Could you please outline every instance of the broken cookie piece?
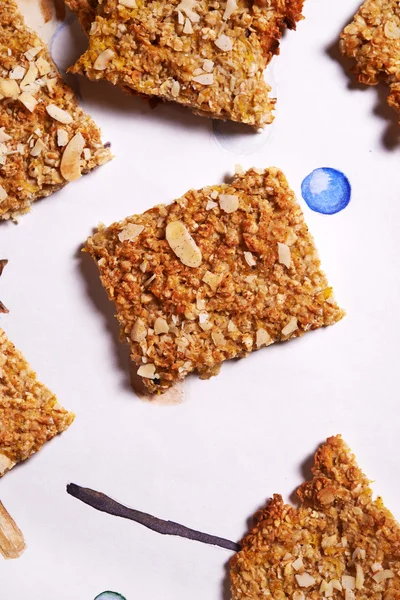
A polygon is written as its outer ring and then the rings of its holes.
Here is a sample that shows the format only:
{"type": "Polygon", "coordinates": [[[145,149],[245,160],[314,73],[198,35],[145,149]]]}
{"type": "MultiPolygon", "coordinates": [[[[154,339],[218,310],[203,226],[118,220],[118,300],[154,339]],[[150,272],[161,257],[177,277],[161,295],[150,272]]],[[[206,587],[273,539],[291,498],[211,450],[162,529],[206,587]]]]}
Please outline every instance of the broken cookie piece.
{"type": "Polygon", "coordinates": [[[84,26],[89,32],[89,48],[71,70],[75,73],[85,74],[92,80],[104,79],[140,94],[177,102],[192,109],[196,114],[244,123],[259,128],[272,122],[275,100],[269,97],[270,88],[264,80],[264,71],[274,54],[278,53],[280,36],[287,27],[294,29],[300,19],[304,0],[283,1],[279,0],[230,0],[219,2],[212,0],[155,0],[148,2],[133,0],[109,0],[99,3],[95,0],[67,0],[67,5],[76,12],[84,26]]]}
{"type": "Polygon", "coordinates": [[[387,102],[398,111],[400,111],[400,6],[398,0],[366,0],[357,13],[352,23],[347,26],[341,35],[340,48],[343,54],[355,59],[356,63],[354,69],[358,82],[369,85],[376,85],[382,80],[390,84],[390,94],[387,102]]]}
{"type": "Polygon", "coordinates": [[[4,331],[0,329],[0,477],[18,463],[28,458],[55,436],[69,427],[75,417],[59,405],[54,394],[36,379],[36,375],[32,370],[22,355],[8,339],[4,331]]]}
{"type": "Polygon", "coordinates": [[[301,485],[297,492],[302,504],[298,509],[283,503],[281,495],[275,495],[257,515],[254,527],[241,543],[242,549],[231,561],[231,584],[232,600],[306,600],[320,600],[325,597],[343,600],[398,600],[400,596],[400,527],[390,512],[385,508],[381,499],[373,500],[369,481],[359,468],[353,455],[340,436],[330,438],[320,447],[315,456],[312,480],[301,485]]]}
{"type": "Polygon", "coordinates": [[[26,26],[14,0],[3,0],[0,5],[0,219],[16,218],[20,214],[29,211],[31,203],[50,194],[111,158],[110,151],[102,144],[99,130],[91,118],[81,110],[71,89],[64,84],[44,44],[33,31],[26,26]]]}
{"type": "Polygon", "coordinates": [[[135,215],[107,228],[103,227],[86,242],[86,249],[97,262],[103,284],[109,296],[115,303],[122,339],[131,345],[131,359],[137,364],[137,373],[150,393],[162,392],[194,370],[205,378],[217,373],[223,361],[245,355],[264,346],[297,337],[310,330],[335,323],[345,315],[333,298],[333,293],[321,268],[315,245],[306,225],[301,209],[281,172],[274,167],[264,171],[251,170],[235,177],[232,183],[192,190],[168,206],[159,205],[141,215],[135,215]]]}

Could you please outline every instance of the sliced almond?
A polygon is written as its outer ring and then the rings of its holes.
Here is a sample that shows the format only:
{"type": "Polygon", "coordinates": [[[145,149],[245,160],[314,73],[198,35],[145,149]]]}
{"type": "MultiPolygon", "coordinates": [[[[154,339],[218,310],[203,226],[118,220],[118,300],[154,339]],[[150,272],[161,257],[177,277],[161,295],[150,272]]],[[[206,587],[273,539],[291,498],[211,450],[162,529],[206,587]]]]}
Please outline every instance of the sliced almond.
{"type": "Polygon", "coordinates": [[[0,143],[4,143],[12,139],[10,135],[9,135],[4,131],[4,127],[1,127],[0,130],[0,143]]]}
{"type": "MultiPolygon", "coordinates": [[[[8,194],[4,187],[0,185],[0,202],[4,201],[8,196],[8,194]]],[[[0,470],[1,468],[1,462],[0,464],[0,470]]],[[[1,459],[1,455],[0,457],[1,459]]]]}
{"type": "Polygon", "coordinates": [[[209,320],[209,314],[206,312],[201,312],[199,315],[199,325],[202,330],[205,331],[211,330],[213,326],[212,324],[209,320]]]}
{"type": "Polygon", "coordinates": [[[207,211],[212,210],[212,209],[217,207],[218,205],[217,203],[212,200],[208,200],[207,204],[206,205],[206,209],[207,211]]]}
{"type": "Polygon", "coordinates": [[[303,573],[301,574],[296,574],[295,577],[297,582],[300,587],[308,587],[313,586],[316,582],[315,578],[309,574],[307,573],[303,573]]]}
{"type": "Polygon", "coordinates": [[[222,278],[223,277],[219,274],[215,274],[207,270],[202,279],[206,284],[210,286],[210,287],[214,292],[218,287],[221,282],[222,278]]]}
{"type": "Polygon", "coordinates": [[[50,117],[59,122],[63,124],[70,124],[73,120],[72,116],[66,111],[54,104],[50,104],[46,106],[46,110],[50,117]]]}
{"type": "Polygon", "coordinates": [[[135,8],[137,7],[136,0],[119,0],[119,4],[127,8],[135,8]]]}
{"type": "Polygon", "coordinates": [[[252,253],[248,251],[245,251],[244,253],[244,257],[247,264],[251,267],[253,267],[257,264],[252,253]]]}
{"type": "Polygon", "coordinates": [[[38,69],[34,63],[30,63],[28,70],[25,76],[21,82],[20,85],[21,89],[22,89],[26,86],[31,84],[35,81],[38,76],[38,69]]]}
{"type": "Polygon", "coordinates": [[[31,112],[33,112],[38,102],[34,96],[28,92],[23,92],[18,96],[18,100],[31,112]]]}
{"type": "Polygon", "coordinates": [[[44,76],[48,74],[49,74],[52,69],[52,65],[45,59],[43,57],[39,57],[36,61],[36,66],[38,69],[40,76],[44,76]]]}
{"type": "Polygon", "coordinates": [[[379,583],[387,579],[395,577],[393,571],[389,569],[385,569],[374,574],[372,578],[376,581],[375,582],[379,583]]]}
{"type": "MultiPolygon", "coordinates": [[[[261,346],[268,345],[272,342],[271,336],[269,334],[264,328],[259,328],[256,333],[256,344],[257,348],[260,348],[261,346]]],[[[297,562],[302,559],[298,558],[292,565],[295,570],[299,569],[294,565],[301,564],[297,562]]]]}
{"type": "Polygon", "coordinates": [[[35,143],[35,144],[30,152],[30,154],[32,157],[36,157],[40,155],[42,152],[48,148],[46,146],[40,138],[38,138],[35,143]]]}
{"type": "Polygon", "coordinates": [[[7,471],[14,467],[16,463],[14,462],[5,455],[0,453],[0,476],[4,475],[7,471]]]}
{"type": "Polygon", "coordinates": [[[63,147],[67,145],[69,140],[68,132],[64,129],[62,128],[58,128],[57,131],[57,143],[59,147],[63,147]]]}
{"type": "Polygon", "coordinates": [[[302,569],[304,568],[304,564],[302,558],[300,557],[298,557],[292,564],[293,569],[297,571],[302,569]]]}
{"type": "Polygon", "coordinates": [[[166,228],[166,239],[170,247],[183,264],[186,266],[194,268],[199,267],[202,261],[202,255],[200,250],[184,224],[182,221],[171,221],[166,228]]]}
{"type": "Polygon", "coordinates": [[[212,85],[214,82],[214,77],[213,73],[204,73],[193,77],[192,81],[193,81],[202,85],[212,85]]]}
{"type": "Polygon", "coordinates": [[[239,207],[239,197],[235,195],[227,194],[220,194],[219,197],[219,201],[221,209],[225,212],[229,214],[235,212],[239,207]]]}
{"type": "Polygon", "coordinates": [[[287,336],[289,335],[298,329],[298,325],[297,318],[293,316],[282,330],[282,334],[283,336],[287,336]]]}
{"type": "Polygon", "coordinates": [[[277,242],[278,248],[278,258],[279,262],[288,268],[290,268],[291,264],[291,252],[289,246],[283,243],[277,242]]]}
{"type": "Polygon", "coordinates": [[[355,577],[348,575],[344,575],[343,574],[341,583],[344,590],[348,589],[352,590],[355,589],[355,581],[356,583],[355,577]]]}
{"type": "Polygon", "coordinates": [[[205,59],[203,63],[203,70],[208,73],[211,73],[214,69],[214,65],[215,67],[214,61],[213,61],[209,59],[205,59]]]}
{"type": "Polygon", "coordinates": [[[198,0],[182,0],[178,5],[175,10],[179,11],[185,14],[189,18],[192,23],[196,23],[200,20],[200,16],[194,10],[198,5],[198,0]]]}
{"type": "Polygon", "coordinates": [[[363,588],[365,578],[363,570],[360,564],[358,562],[356,565],[356,569],[355,588],[359,590],[363,588]]]}
{"type": "Polygon", "coordinates": [[[144,365],[143,365],[138,369],[137,374],[138,376],[149,379],[155,379],[156,377],[156,368],[154,364],[148,363],[144,365]]]}
{"type": "Polygon", "coordinates": [[[19,65],[17,65],[10,73],[9,75],[10,79],[21,80],[22,80],[25,75],[26,71],[27,70],[23,67],[19,65]]]}
{"type": "Polygon", "coordinates": [[[13,79],[8,79],[0,78],[0,93],[3,97],[8,98],[15,98],[19,96],[20,90],[18,83],[13,79]]]}
{"type": "Polygon", "coordinates": [[[193,29],[191,21],[187,18],[186,17],[185,22],[183,29],[183,33],[189,35],[190,35],[193,33],[193,29]]]}
{"type": "Polygon", "coordinates": [[[61,175],[68,181],[78,180],[81,176],[81,171],[80,160],[83,149],[85,146],[85,141],[81,133],[77,132],[71,139],[65,148],[62,157],[60,167],[61,175]]]}
{"type": "Polygon", "coordinates": [[[227,0],[226,6],[223,17],[223,20],[229,20],[234,11],[238,8],[237,1],[238,0],[227,0]]]}
{"type": "Polygon", "coordinates": [[[128,241],[133,241],[142,233],[144,229],[143,225],[134,224],[130,222],[118,235],[118,237],[121,242],[128,241]]]}
{"type": "Polygon", "coordinates": [[[221,34],[214,42],[217,47],[221,50],[225,52],[231,51],[233,47],[233,43],[232,39],[228,36],[224,34],[221,34]]]}
{"type": "Polygon", "coordinates": [[[99,54],[94,63],[93,68],[96,70],[105,70],[110,62],[114,55],[115,54],[113,50],[108,48],[99,54]]]}
{"type": "Polygon", "coordinates": [[[164,318],[160,317],[158,317],[155,322],[154,325],[154,331],[156,335],[164,334],[169,332],[169,326],[167,322],[164,318]]]}
{"type": "Polygon", "coordinates": [[[147,335],[147,329],[142,319],[138,318],[135,323],[131,331],[131,338],[134,342],[138,342],[139,343],[145,340],[145,339],[147,335]]]}
{"type": "Polygon", "coordinates": [[[179,96],[180,90],[180,83],[176,80],[174,80],[171,89],[171,95],[175,98],[179,96]]]}
{"type": "Polygon", "coordinates": [[[216,347],[222,347],[226,344],[226,340],[224,336],[221,332],[215,331],[214,330],[211,334],[211,337],[216,347]]]}

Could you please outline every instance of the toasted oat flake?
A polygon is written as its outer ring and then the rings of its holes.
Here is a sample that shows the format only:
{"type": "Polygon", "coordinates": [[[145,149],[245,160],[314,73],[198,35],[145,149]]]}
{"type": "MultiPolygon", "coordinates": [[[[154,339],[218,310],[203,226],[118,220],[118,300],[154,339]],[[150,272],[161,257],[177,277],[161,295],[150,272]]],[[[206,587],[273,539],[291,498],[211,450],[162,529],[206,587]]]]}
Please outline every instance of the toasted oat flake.
{"type": "MultiPolygon", "coordinates": [[[[178,200],[167,206],[160,204],[140,215],[132,216],[107,228],[103,227],[87,241],[86,249],[97,261],[104,287],[115,303],[122,339],[130,342],[131,358],[138,367],[145,361],[155,365],[158,376],[157,382],[147,379],[142,382],[151,394],[163,392],[189,373],[195,370],[204,378],[215,374],[223,361],[245,355],[261,346],[287,339],[281,334],[294,312],[301,315],[301,327],[292,332],[292,336],[297,337],[310,330],[334,323],[344,315],[338,307],[327,302],[329,288],[300,208],[282,173],[276,169],[266,169],[260,175],[253,170],[235,176],[232,183],[190,191],[178,200]],[[289,272],[274,265],[273,258],[276,253],[276,231],[285,240],[291,228],[296,228],[297,238],[292,247],[296,260],[289,272]],[[131,333],[138,316],[142,319],[145,332],[156,330],[155,322],[160,316],[170,324],[169,333],[158,336],[151,334],[146,345],[131,333]],[[213,191],[218,195],[230,194],[239,198],[240,209],[231,214],[217,208],[207,211],[207,204],[213,191]],[[133,244],[121,241],[119,234],[131,223],[141,224],[145,228],[133,244]],[[243,255],[254,252],[258,254],[251,271],[243,255]],[[224,344],[214,343],[223,338],[210,333],[223,335],[224,344]],[[157,275],[149,286],[147,280],[157,275]],[[189,360],[191,367],[183,366],[189,360]]],[[[300,555],[296,552],[292,562],[300,555]]]]}
{"type": "Polygon", "coordinates": [[[129,242],[135,241],[138,237],[144,230],[144,226],[137,224],[129,223],[118,235],[119,240],[122,242],[127,241],[131,241],[129,242]]]}
{"type": "Polygon", "coordinates": [[[180,89],[180,84],[178,81],[174,80],[172,85],[171,92],[174,97],[176,97],[179,95],[180,89]]]}
{"type": "Polygon", "coordinates": [[[236,211],[239,207],[239,198],[237,195],[227,194],[220,194],[219,197],[219,203],[222,210],[227,213],[232,213],[236,211]]]}
{"type": "Polygon", "coordinates": [[[282,330],[282,335],[287,336],[295,332],[298,328],[298,322],[296,317],[292,317],[286,325],[282,330]]]}
{"type": "Polygon", "coordinates": [[[68,124],[72,123],[73,119],[72,117],[67,111],[62,109],[56,105],[52,104],[49,104],[46,108],[47,113],[55,120],[63,124],[68,124]]]}
{"type": "Polygon", "coordinates": [[[170,247],[184,265],[194,268],[199,267],[202,261],[202,254],[186,227],[182,221],[171,221],[166,228],[166,239],[170,247]]]}

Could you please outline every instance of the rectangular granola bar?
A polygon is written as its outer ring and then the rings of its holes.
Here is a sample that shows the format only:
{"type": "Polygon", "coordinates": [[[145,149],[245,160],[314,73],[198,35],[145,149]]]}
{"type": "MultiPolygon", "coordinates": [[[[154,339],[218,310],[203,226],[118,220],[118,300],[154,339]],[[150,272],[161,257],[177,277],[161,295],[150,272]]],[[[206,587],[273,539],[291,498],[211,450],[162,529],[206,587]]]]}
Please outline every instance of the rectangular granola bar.
{"type": "Polygon", "coordinates": [[[390,93],[387,103],[400,112],[400,6],[398,0],[366,0],[357,13],[352,23],[347,26],[341,34],[340,46],[342,53],[356,60],[354,71],[359,82],[369,85],[377,85],[380,80],[388,82],[390,86],[390,93]]]}
{"type": "MultiPolygon", "coordinates": [[[[294,29],[301,15],[304,0],[229,0],[222,2],[214,0],[106,0],[97,4],[96,19],[91,23],[88,49],[71,70],[75,73],[86,74],[91,80],[104,79],[137,93],[177,102],[190,108],[197,114],[245,123],[258,128],[272,122],[275,100],[269,97],[270,88],[264,80],[264,70],[274,54],[278,52],[280,36],[287,27],[294,29]]],[[[67,4],[76,11],[86,28],[93,17],[96,2],[84,0],[67,0],[67,4]]]]}
{"type": "Polygon", "coordinates": [[[140,215],[135,215],[99,231],[87,240],[86,249],[97,262],[104,287],[115,304],[121,328],[121,338],[131,344],[131,357],[138,367],[138,374],[150,393],[162,392],[194,370],[204,378],[215,374],[223,361],[242,356],[263,346],[300,336],[307,331],[337,322],[345,315],[333,299],[332,292],[322,271],[316,249],[300,208],[281,171],[273,168],[263,171],[251,170],[235,177],[232,183],[192,190],[168,206],[160,205],[140,215]]]}
{"type": "Polygon", "coordinates": [[[35,33],[26,26],[14,0],[3,0],[0,4],[0,219],[14,218],[18,215],[29,211],[31,203],[50,194],[111,158],[110,151],[102,144],[99,130],[91,118],[80,109],[73,92],[62,80],[44,44],[35,33]]]}
{"type": "Polygon", "coordinates": [[[4,331],[0,329],[0,477],[18,463],[28,458],[59,433],[67,429],[74,419],[74,415],[68,412],[58,404],[55,395],[36,379],[36,375],[32,370],[22,355],[9,340],[4,331]]]}

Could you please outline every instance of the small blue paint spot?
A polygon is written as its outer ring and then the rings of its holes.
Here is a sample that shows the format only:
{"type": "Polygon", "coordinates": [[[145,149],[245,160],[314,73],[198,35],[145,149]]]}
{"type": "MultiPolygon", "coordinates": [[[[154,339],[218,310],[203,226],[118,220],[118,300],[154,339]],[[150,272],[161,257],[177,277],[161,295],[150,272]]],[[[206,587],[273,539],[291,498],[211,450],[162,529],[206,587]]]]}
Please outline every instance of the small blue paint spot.
{"type": "Polygon", "coordinates": [[[342,172],[332,168],[325,167],[316,169],[309,174],[303,181],[301,187],[301,192],[304,199],[308,206],[314,211],[324,214],[331,215],[337,213],[346,208],[350,201],[351,197],[351,186],[349,180],[342,172]]]}

